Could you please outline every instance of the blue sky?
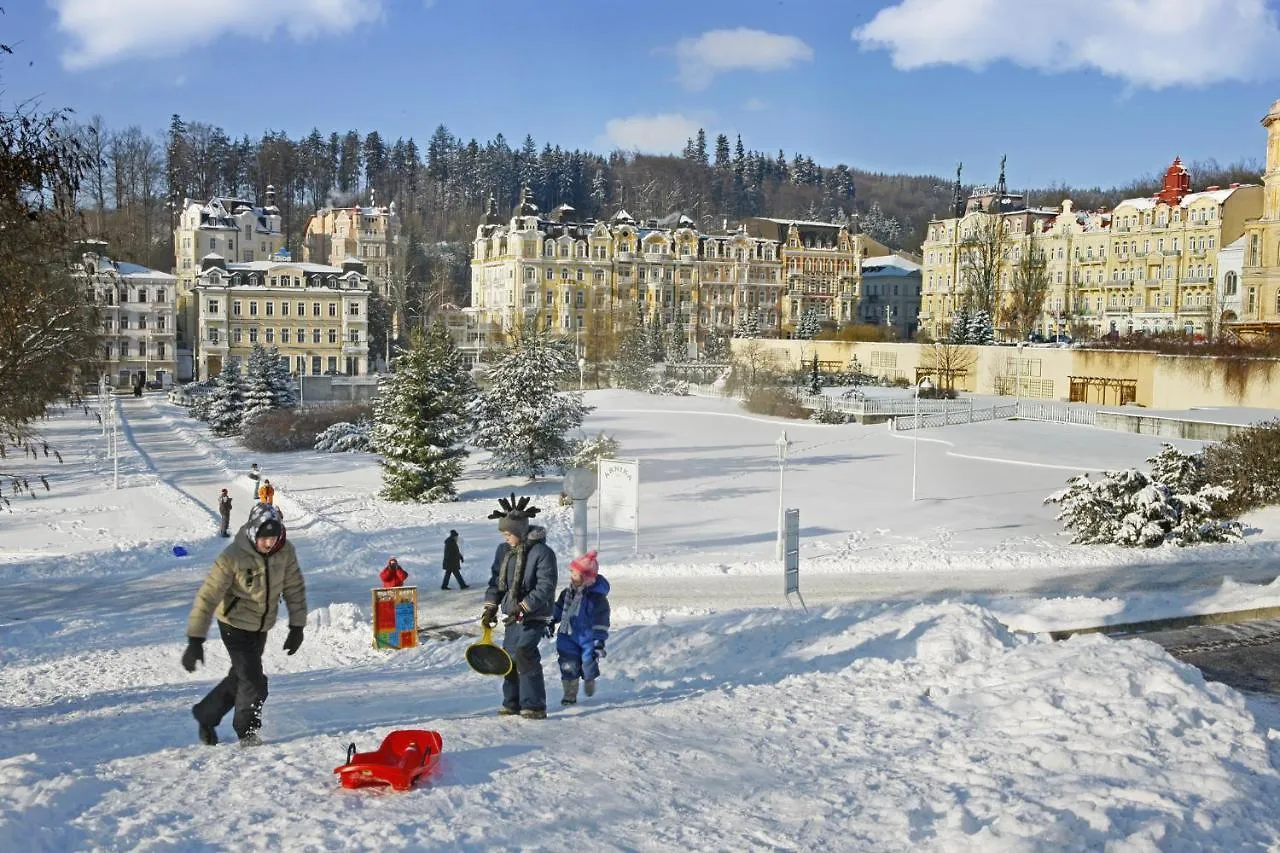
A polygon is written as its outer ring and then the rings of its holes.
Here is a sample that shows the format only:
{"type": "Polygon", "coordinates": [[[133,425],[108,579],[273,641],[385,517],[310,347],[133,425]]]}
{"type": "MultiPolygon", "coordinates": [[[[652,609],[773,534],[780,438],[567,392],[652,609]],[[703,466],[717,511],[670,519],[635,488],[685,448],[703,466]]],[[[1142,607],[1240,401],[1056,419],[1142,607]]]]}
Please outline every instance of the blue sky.
{"type": "Polygon", "coordinates": [[[83,117],[101,113],[109,126],[163,130],[172,112],[256,137],[266,130],[379,130],[385,137],[414,136],[422,144],[440,122],[458,135],[483,141],[502,131],[516,145],[525,134],[569,148],[677,150],[696,127],[742,137],[748,149],[807,153],[826,166],[841,162],[864,169],[949,175],[963,159],[966,182],[993,181],[1003,152],[1012,186],[1117,184],[1161,169],[1178,153],[1186,160],[1264,158],[1260,119],[1280,92],[1280,0],[1081,0],[1053,4],[1027,0],[682,0],[625,4],[599,0],[528,2],[453,0],[25,0],[1,4],[0,38],[17,49],[0,70],[7,102],[37,97],[47,107],[70,105],[83,117]]]}

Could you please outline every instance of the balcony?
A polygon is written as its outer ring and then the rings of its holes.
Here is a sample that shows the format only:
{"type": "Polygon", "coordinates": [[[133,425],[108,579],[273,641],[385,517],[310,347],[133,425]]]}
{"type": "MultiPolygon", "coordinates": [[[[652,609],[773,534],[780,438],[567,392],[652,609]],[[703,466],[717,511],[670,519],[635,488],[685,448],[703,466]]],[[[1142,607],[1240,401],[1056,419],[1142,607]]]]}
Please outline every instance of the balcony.
{"type": "Polygon", "coordinates": [[[1146,257],[1149,253],[1149,249],[1134,249],[1132,253],[1135,257],[1146,257]]]}
{"type": "Polygon", "coordinates": [[[669,256],[663,253],[655,252],[645,252],[643,257],[646,262],[653,263],[662,263],[668,260],[669,256]]]}
{"type": "Polygon", "coordinates": [[[628,251],[618,251],[615,258],[619,262],[631,262],[635,260],[635,253],[628,251]]]}

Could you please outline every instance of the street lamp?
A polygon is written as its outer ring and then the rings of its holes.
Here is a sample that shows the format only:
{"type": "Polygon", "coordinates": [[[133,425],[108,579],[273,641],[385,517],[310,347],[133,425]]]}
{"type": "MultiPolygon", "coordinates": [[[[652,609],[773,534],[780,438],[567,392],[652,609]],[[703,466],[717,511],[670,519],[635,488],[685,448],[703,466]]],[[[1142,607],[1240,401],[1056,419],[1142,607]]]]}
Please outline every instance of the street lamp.
{"type": "Polygon", "coordinates": [[[919,398],[921,391],[931,390],[934,386],[926,376],[914,388],[914,425],[912,443],[912,502],[917,500],[917,479],[918,437],[920,425],[919,398]]]}
{"type": "Polygon", "coordinates": [[[779,468],[779,499],[777,536],[775,554],[776,559],[781,560],[784,556],[784,528],[785,518],[784,477],[789,443],[784,429],[775,443],[779,468]]]}

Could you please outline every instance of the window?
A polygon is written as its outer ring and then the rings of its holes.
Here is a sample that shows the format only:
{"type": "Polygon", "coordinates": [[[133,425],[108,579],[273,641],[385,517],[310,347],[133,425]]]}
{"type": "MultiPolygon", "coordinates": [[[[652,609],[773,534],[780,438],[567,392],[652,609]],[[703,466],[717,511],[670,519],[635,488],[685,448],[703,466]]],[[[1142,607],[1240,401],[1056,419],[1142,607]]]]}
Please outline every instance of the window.
{"type": "Polygon", "coordinates": [[[349,332],[349,343],[358,344],[359,342],[359,331],[355,329],[351,329],[349,332]]]}
{"type": "Polygon", "coordinates": [[[315,328],[312,332],[312,342],[315,344],[321,344],[321,335],[322,333],[320,328],[315,328]]]}
{"type": "Polygon", "coordinates": [[[166,356],[166,347],[165,343],[161,342],[156,345],[157,353],[156,358],[163,360],[166,356]]]}
{"type": "Polygon", "coordinates": [[[576,291],[575,303],[575,307],[580,308],[585,307],[585,295],[583,290],[576,291]]]}
{"type": "Polygon", "coordinates": [[[1237,274],[1233,271],[1229,271],[1224,278],[1224,293],[1228,296],[1233,296],[1237,294],[1238,280],[1237,274]]]}
{"type": "Polygon", "coordinates": [[[319,375],[322,371],[322,358],[319,356],[313,356],[312,358],[311,371],[313,375],[319,375]]]}
{"type": "Polygon", "coordinates": [[[232,305],[232,315],[238,317],[242,315],[241,306],[241,302],[238,300],[233,300],[232,305]]]}
{"type": "Polygon", "coordinates": [[[312,312],[313,316],[317,317],[321,316],[321,302],[314,302],[312,308],[313,308],[312,312]]]}
{"type": "Polygon", "coordinates": [[[297,328],[296,342],[299,344],[304,344],[306,339],[305,334],[305,328],[297,328]]]}
{"type": "Polygon", "coordinates": [[[215,344],[219,343],[219,330],[216,328],[208,328],[208,339],[210,343],[215,344]]]}
{"type": "Polygon", "coordinates": [[[328,305],[328,317],[337,317],[338,315],[337,311],[338,305],[336,302],[329,302],[328,305]]]}
{"type": "Polygon", "coordinates": [[[265,316],[273,316],[275,303],[271,301],[267,301],[265,304],[265,316]]]}
{"type": "Polygon", "coordinates": [[[256,300],[252,300],[248,303],[249,311],[249,316],[254,317],[258,316],[258,303],[256,300]]]}
{"type": "Polygon", "coordinates": [[[268,344],[274,344],[274,329],[268,327],[265,331],[265,342],[268,344]]]}
{"type": "Polygon", "coordinates": [[[119,319],[119,325],[121,330],[125,330],[129,329],[129,320],[128,316],[121,316],[119,319]]]}
{"type": "Polygon", "coordinates": [[[155,292],[155,302],[160,303],[165,303],[165,292],[163,288],[157,288],[155,292]]]}
{"type": "Polygon", "coordinates": [[[286,301],[281,301],[281,316],[289,316],[289,303],[286,301]]]}
{"type": "Polygon", "coordinates": [[[349,316],[359,316],[360,312],[360,307],[358,302],[350,302],[349,305],[349,316]]]}
{"type": "Polygon", "coordinates": [[[290,333],[288,328],[282,328],[280,331],[280,341],[282,344],[286,344],[290,342],[290,333]]]}
{"type": "Polygon", "coordinates": [[[113,357],[113,351],[112,344],[108,343],[104,345],[104,358],[107,360],[111,360],[113,357]]]}
{"type": "Polygon", "coordinates": [[[332,344],[336,344],[338,341],[338,329],[334,328],[328,328],[328,343],[332,344]]]}
{"type": "Polygon", "coordinates": [[[299,318],[305,316],[305,302],[296,302],[296,309],[297,307],[296,313],[299,318]]]}
{"type": "Polygon", "coordinates": [[[254,326],[249,328],[249,343],[258,343],[258,327],[254,326]]]}
{"type": "Polygon", "coordinates": [[[219,311],[219,300],[215,299],[208,299],[206,308],[208,314],[217,314],[219,311]]]}
{"type": "Polygon", "coordinates": [[[571,293],[566,289],[563,293],[563,301],[562,299],[564,305],[569,305],[571,298],[571,293]]]}
{"type": "Polygon", "coordinates": [[[233,343],[240,343],[242,339],[242,330],[239,328],[235,328],[232,332],[232,339],[233,343]]]}
{"type": "Polygon", "coordinates": [[[327,358],[328,368],[328,372],[337,373],[337,366],[338,360],[336,356],[331,356],[327,358]]]}

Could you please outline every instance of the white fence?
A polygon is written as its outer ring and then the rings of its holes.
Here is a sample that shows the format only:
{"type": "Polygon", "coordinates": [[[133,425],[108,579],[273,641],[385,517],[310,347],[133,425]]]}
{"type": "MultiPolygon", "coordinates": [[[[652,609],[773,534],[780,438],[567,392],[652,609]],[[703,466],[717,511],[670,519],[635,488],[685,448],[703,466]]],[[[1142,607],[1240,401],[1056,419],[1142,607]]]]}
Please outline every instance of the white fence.
{"type": "Polygon", "coordinates": [[[1097,408],[1089,406],[1055,402],[1019,400],[1017,404],[1017,415],[1018,419],[1037,420],[1093,426],[1097,424],[1097,408]]]}
{"type": "Polygon", "coordinates": [[[894,431],[902,431],[917,428],[934,428],[942,426],[1012,418],[1096,426],[1096,409],[1063,403],[1049,403],[1037,401],[1020,401],[975,407],[971,401],[958,402],[950,401],[947,411],[933,411],[926,413],[922,406],[918,419],[914,413],[905,413],[894,418],[892,422],[894,431]]]}

